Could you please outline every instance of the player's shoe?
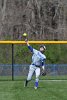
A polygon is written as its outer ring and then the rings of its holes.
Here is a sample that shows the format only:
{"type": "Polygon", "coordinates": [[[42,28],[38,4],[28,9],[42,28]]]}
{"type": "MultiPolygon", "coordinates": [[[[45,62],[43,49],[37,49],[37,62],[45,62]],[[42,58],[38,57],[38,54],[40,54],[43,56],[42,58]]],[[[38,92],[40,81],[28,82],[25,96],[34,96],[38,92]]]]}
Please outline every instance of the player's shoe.
{"type": "Polygon", "coordinates": [[[36,80],[35,83],[34,89],[36,90],[38,87],[38,82],[36,80]]]}
{"type": "Polygon", "coordinates": [[[27,87],[27,85],[25,81],[24,83],[24,87],[27,87]]]}
{"type": "Polygon", "coordinates": [[[34,89],[36,90],[38,87],[35,86],[34,89]]]}
{"type": "Polygon", "coordinates": [[[28,82],[27,79],[24,83],[24,87],[27,87],[28,82]]]}

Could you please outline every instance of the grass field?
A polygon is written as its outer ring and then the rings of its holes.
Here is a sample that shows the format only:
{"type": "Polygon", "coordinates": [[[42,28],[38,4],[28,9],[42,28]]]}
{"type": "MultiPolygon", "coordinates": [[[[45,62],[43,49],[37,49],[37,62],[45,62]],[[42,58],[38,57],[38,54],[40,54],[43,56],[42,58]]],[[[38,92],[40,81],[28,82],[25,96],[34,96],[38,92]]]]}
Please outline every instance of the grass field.
{"type": "MultiPolygon", "coordinates": [[[[45,77],[41,76],[40,77],[41,80],[49,80],[47,79],[52,80],[67,80],[67,75],[53,75],[55,76],[46,75],[45,77]]],[[[8,80],[12,80],[12,76],[0,76],[0,81],[4,81],[3,80],[5,81],[8,80]]],[[[22,80],[21,81],[26,79],[27,76],[14,76],[14,80],[20,80],[18,81],[22,80]]],[[[33,79],[35,79],[35,76],[33,76],[33,79]]]]}
{"type": "Polygon", "coordinates": [[[29,83],[27,88],[24,88],[24,81],[0,81],[0,100],[67,100],[67,81],[61,81],[63,80],[59,81],[54,81],[48,80],[50,81],[44,80],[46,81],[40,81],[39,86],[40,87],[36,90],[32,87],[34,87],[34,82],[32,81],[29,83]]]}

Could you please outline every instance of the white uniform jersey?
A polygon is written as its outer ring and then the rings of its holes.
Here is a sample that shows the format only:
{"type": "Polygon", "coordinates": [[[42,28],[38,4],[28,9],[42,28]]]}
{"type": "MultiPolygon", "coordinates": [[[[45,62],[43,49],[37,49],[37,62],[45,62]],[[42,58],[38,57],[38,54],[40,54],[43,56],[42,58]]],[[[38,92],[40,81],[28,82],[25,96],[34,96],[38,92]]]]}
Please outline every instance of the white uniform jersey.
{"type": "Polygon", "coordinates": [[[39,51],[35,49],[33,49],[33,53],[32,60],[32,64],[39,66],[42,66],[42,61],[46,59],[46,56],[39,51]]]}

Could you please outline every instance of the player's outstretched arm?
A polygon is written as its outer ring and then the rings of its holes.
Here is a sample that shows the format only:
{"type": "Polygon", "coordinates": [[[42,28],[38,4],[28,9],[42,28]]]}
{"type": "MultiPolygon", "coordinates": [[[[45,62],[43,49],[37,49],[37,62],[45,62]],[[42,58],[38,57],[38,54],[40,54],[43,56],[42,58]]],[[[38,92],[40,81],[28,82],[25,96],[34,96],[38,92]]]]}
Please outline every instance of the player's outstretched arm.
{"type": "Polygon", "coordinates": [[[45,60],[42,60],[42,69],[45,70],[45,60]]]}
{"type": "Polygon", "coordinates": [[[25,39],[25,41],[27,45],[31,52],[33,52],[33,48],[31,47],[27,39],[25,39]]]}
{"type": "Polygon", "coordinates": [[[45,76],[46,74],[46,72],[44,60],[42,62],[42,75],[45,76]]]}

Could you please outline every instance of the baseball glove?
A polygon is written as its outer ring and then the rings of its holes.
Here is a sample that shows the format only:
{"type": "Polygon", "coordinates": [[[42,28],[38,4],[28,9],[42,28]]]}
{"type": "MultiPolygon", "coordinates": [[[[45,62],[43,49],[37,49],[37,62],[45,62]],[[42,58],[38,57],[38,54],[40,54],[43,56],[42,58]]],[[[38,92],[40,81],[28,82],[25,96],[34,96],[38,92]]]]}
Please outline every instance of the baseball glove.
{"type": "Polygon", "coordinates": [[[46,75],[46,71],[44,70],[43,70],[41,75],[44,76],[46,75]]]}

